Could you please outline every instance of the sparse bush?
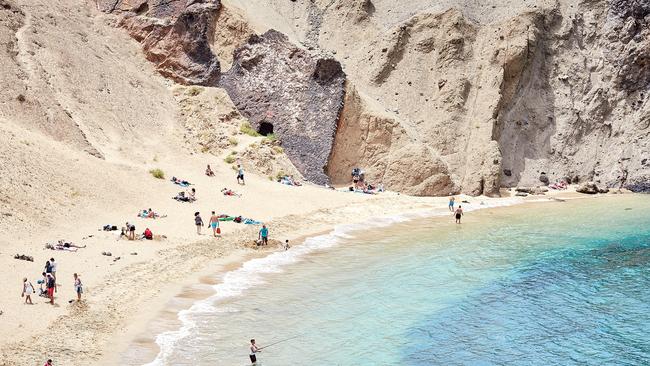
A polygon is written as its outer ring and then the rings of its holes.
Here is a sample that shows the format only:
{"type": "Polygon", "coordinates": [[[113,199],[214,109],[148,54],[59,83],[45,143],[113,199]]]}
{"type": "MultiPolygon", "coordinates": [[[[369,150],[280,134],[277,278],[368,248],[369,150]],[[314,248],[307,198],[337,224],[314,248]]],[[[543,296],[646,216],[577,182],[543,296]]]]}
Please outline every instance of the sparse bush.
{"type": "Polygon", "coordinates": [[[274,152],[278,154],[282,154],[284,151],[284,149],[282,147],[278,146],[274,146],[273,149],[274,152]]]}
{"type": "Polygon", "coordinates": [[[236,157],[233,155],[228,155],[224,160],[227,164],[231,164],[235,162],[236,161],[236,157]]]}
{"type": "Polygon", "coordinates": [[[280,180],[281,179],[285,176],[287,175],[284,171],[280,170],[276,175],[276,180],[280,180]]]}
{"type": "Polygon", "coordinates": [[[206,153],[210,151],[210,147],[206,146],[202,146],[201,148],[201,152],[204,153],[206,153]]]}
{"type": "Polygon", "coordinates": [[[266,135],[266,137],[265,137],[268,142],[274,142],[278,140],[276,135],[273,133],[266,135]]]}
{"type": "Polygon", "coordinates": [[[164,171],[158,168],[154,168],[156,169],[152,169],[148,172],[155,178],[160,179],[164,179],[165,177],[164,171]]]}
{"type": "Polygon", "coordinates": [[[245,122],[241,124],[240,128],[240,132],[247,135],[254,137],[258,137],[261,135],[254,129],[253,129],[249,122],[245,122]]]}
{"type": "Polygon", "coordinates": [[[187,94],[191,96],[195,96],[199,95],[202,91],[202,88],[196,87],[197,86],[193,86],[188,89],[187,94]]]}
{"type": "Polygon", "coordinates": [[[230,137],[229,140],[230,145],[235,146],[239,145],[238,144],[238,140],[234,137],[230,137]]]}

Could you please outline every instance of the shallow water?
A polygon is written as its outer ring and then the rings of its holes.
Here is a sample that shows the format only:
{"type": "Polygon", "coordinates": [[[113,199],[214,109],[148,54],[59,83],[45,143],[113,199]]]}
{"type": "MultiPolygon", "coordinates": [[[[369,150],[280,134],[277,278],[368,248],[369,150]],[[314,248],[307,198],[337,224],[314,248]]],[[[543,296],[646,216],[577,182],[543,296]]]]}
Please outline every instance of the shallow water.
{"type": "Polygon", "coordinates": [[[177,365],[247,365],[247,339],[256,338],[261,346],[291,337],[259,354],[261,365],[482,365],[505,364],[513,365],[590,364],[650,365],[650,196],[626,196],[526,205],[468,213],[462,225],[455,225],[450,218],[423,219],[365,231],[344,232],[312,239],[304,246],[246,263],[242,269],[226,275],[215,296],[180,314],[185,328],[159,336],[163,351],[154,364],[177,365]]]}

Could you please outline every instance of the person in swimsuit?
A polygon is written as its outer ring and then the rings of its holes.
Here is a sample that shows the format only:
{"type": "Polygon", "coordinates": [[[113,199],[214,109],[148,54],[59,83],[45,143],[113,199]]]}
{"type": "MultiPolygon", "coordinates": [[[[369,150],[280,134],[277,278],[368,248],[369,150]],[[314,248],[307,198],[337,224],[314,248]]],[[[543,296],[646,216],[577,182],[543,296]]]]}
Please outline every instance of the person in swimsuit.
{"type": "Polygon", "coordinates": [[[252,364],[256,364],[257,359],[256,358],[256,353],[262,352],[261,351],[257,345],[255,343],[255,339],[251,339],[250,342],[251,343],[250,348],[250,352],[249,356],[252,364]]]}
{"type": "Polygon", "coordinates": [[[73,274],[74,280],[74,285],[75,291],[77,295],[77,301],[80,302],[81,300],[81,295],[83,292],[83,286],[81,281],[77,273],[75,273],[73,274]]]}
{"type": "Polygon", "coordinates": [[[449,204],[448,205],[449,211],[454,212],[455,199],[456,198],[452,196],[449,200],[449,204]]]}
{"type": "Polygon", "coordinates": [[[200,235],[201,235],[201,227],[205,225],[204,224],[199,212],[195,212],[195,223],[197,230],[197,234],[200,235]]]}
{"type": "Polygon", "coordinates": [[[455,222],[458,224],[462,223],[461,222],[461,218],[463,215],[463,213],[462,206],[458,206],[458,207],[455,211],[455,222]]]}
{"type": "Polygon", "coordinates": [[[53,366],[53,362],[52,364],[53,361],[50,359],[48,359],[44,365],[45,366],[53,366]]]}
{"type": "Polygon", "coordinates": [[[216,216],[215,211],[212,211],[212,215],[209,222],[210,227],[212,228],[214,237],[217,237],[217,234],[220,234],[219,223],[219,218],[216,216]]]}
{"type": "Polygon", "coordinates": [[[54,278],[51,274],[48,273],[47,276],[47,284],[46,282],[47,292],[48,297],[50,300],[50,304],[54,305],[54,290],[56,286],[56,282],[54,278]]]}
{"type": "Polygon", "coordinates": [[[210,177],[213,177],[215,175],[211,168],[209,164],[208,164],[206,169],[205,174],[210,177]]]}
{"type": "Polygon", "coordinates": [[[32,298],[31,300],[31,296],[34,292],[34,288],[30,281],[29,283],[28,278],[24,278],[23,281],[23,287],[22,296],[25,297],[25,304],[28,304],[33,305],[32,298]]]}

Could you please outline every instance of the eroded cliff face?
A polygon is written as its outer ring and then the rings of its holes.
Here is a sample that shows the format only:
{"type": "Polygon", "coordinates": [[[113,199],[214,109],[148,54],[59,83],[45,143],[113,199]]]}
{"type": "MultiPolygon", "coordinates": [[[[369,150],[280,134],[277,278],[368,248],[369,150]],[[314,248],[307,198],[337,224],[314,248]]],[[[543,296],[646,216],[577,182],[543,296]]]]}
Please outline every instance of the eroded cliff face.
{"type": "Polygon", "coordinates": [[[162,74],[180,82],[224,86],[240,111],[258,129],[271,124],[296,167],[311,181],[345,183],[352,167],[366,168],[370,181],[383,183],[387,188],[417,195],[443,195],[460,191],[470,194],[498,195],[501,187],[541,184],[541,174],[550,180],[595,181],[608,186],[625,186],[635,190],[647,189],[650,178],[650,117],[648,95],[650,80],[649,2],[645,0],[534,1],[522,4],[496,0],[477,5],[447,1],[416,0],[397,4],[388,0],[355,0],[275,2],[270,0],[229,0],[230,12],[224,17],[224,5],[216,0],[159,2],[142,0],[133,2],[119,1],[103,10],[127,14],[122,23],[143,46],[162,74]],[[179,22],[190,8],[202,9],[195,22],[179,22]],[[265,24],[278,29],[253,37],[253,22],[261,34],[265,24]],[[216,55],[231,69],[222,75],[216,55]],[[343,84],[348,83],[348,95],[344,97],[343,84]]]}
{"type": "Polygon", "coordinates": [[[339,62],[333,59],[316,57],[292,44],[286,36],[276,31],[269,31],[260,36],[252,36],[246,44],[235,51],[233,64],[230,70],[222,76],[220,85],[227,90],[231,98],[242,114],[249,119],[253,127],[265,134],[272,133],[277,134],[287,155],[306,178],[315,183],[326,184],[329,180],[323,169],[327,164],[336,131],[337,120],[343,103],[345,76],[339,62]]]}

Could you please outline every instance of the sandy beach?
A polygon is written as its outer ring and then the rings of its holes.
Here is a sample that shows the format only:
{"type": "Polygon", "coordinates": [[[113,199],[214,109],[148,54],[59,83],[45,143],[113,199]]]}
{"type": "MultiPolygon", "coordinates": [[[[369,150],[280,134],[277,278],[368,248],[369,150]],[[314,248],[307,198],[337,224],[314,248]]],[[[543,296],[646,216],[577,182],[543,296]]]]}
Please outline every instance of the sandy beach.
{"type": "MultiPolygon", "coordinates": [[[[372,218],[446,208],[448,198],[416,198],[389,192],[377,195],[358,194],[309,185],[298,187],[286,186],[248,173],[246,186],[237,186],[232,169],[202,156],[187,156],[181,161],[158,161],[157,166],[193,183],[198,199],[196,203],[181,203],[170,199],[180,188],[167,180],[156,179],[132,167],[124,167],[141,181],[143,194],[134,200],[121,200],[117,196],[115,205],[105,208],[80,205],[65,216],[74,218],[58,221],[53,216],[47,229],[25,235],[20,233],[2,249],[2,293],[16,295],[2,297],[2,365],[36,364],[44,359],[51,358],[64,365],[83,365],[100,360],[107,365],[114,364],[115,350],[124,349],[185,285],[198,282],[201,277],[239,264],[253,256],[260,256],[282,249],[274,246],[257,250],[253,244],[260,226],[222,222],[223,237],[213,238],[206,226],[201,236],[196,234],[192,213],[199,211],[207,223],[211,210],[232,215],[240,215],[262,221],[269,226],[271,239],[296,242],[302,238],[329,230],[339,224],[363,222],[372,218]],[[53,256],[58,264],[58,290],[54,306],[49,305],[44,298],[35,296],[33,305],[25,305],[19,296],[22,277],[27,277],[35,285],[45,261],[53,256]],[[148,226],[157,235],[165,235],[166,239],[149,241],[116,240],[119,232],[107,232],[98,230],[105,224],[122,226],[125,221],[134,222],[139,234],[148,226]],[[74,252],[55,251],[44,249],[45,244],[62,238],[87,247],[74,252]],[[85,286],[84,301],[80,304],[67,302],[74,298],[72,273],[79,273],[85,286]],[[135,218],[140,209],[150,207],[167,217],[158,219],[135,218]],[[13,259],[10,253],[34,255],[34,263],[13,259]],[[243,197],[223,196],[219,190],[226,186],[235,190],[243,197]],[[205,162],[212,162],[216,177],[208,177],[203,174],[205,162]],[[110,257],[100,253],[110,251],[110,257]]],[[[483,202],[495,206],[530,200],[548,200],[548,196],[491,198],[458,196],[457,201],[483,202]]],[[[571,191],[559,195],[574,195],[571,191]]]]}

